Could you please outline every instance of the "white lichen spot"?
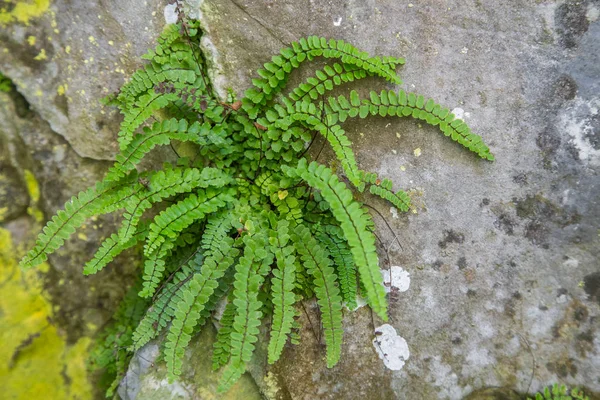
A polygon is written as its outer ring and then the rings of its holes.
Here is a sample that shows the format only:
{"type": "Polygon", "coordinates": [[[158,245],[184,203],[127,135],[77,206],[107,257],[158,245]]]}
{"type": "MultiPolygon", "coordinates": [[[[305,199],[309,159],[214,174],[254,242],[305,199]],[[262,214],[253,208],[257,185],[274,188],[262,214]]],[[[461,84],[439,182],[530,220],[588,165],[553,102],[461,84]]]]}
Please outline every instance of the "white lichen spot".
{"type": "Polygon", "coordinates": [[[365,299],[359,295],[357,295],[356,298],[356,306],[353,308],[348,307],[347,301],[343,303],[344,307],[350,311],[355,311],[367,305],[368,304],[366,300],[367,299],[365,299]]]}
{"type": "Polygon", "coordinates": [[[572,258],[568,258],[567,260],[563,262],[563,266],[569,268],[577,268],[579,264],[579,261],[576,259],[572,258]]]}
{"type": "Polygon", "coordinates": [[[404,292],[409,289],[410,283],[410,273],[399,266],[391,266],[389,270],[380,270],[383,278],[385,291],[388,293],[394,288],[396,290],[400,292],[404,292]]]}
{"type": "Polygon", "coordinates": [[[556,298],[556,303],[559,304],[565,304],[568,300],[568,296],[566,294],[562,294],[556,298]]]}
{"type": "Polygon", "coordinates": [[[173,24],[177,22],[178,20],[177,11],[176,13],[177,4],[170,4],[166,6],[165,7],[163,13],[165,20],[166,24],[173,24]]]}
{"type": "Polygon", "coordinates": [[[589,101],[586,101],[577,96],[572,102],[572,106],[562,112],[560,120],[560,125],[562,125],[562,131],[567,133],[571,138],[572,143],[578,151],[580,161],[587,162],[592,166],[600,166],[600,149],[596,149],[592,143],[594,135],[594,120],[598,117],[600,106],[600,98],[596,98],[589,101]]]}
{"type": "Polygon", "coordinates": [[[597,21],[600,17],[600,9],[592,5],[588,8],[586,15],[586,17],[590,23],[597,21]]]}
{"type": "Polygon", "coordinates": [[[114,45],[114,41],[110,40],[109,39],[108,43],[111,47],[112,46],[114,45]]]}
{"type": "Polygon", "coordinates": [[[393,149],[391,151],[395,156],[397,153],[397,151],[393,149]]]}
{"type": "Polygon", "coordinates": [[[409,3],[408,6],[410,8],[414,7],[415,6],[411,3],[409,3]]]}
{"type": "Polygon", "coordinates": [[[416,148],[413,152],[415,157],[419,157],[420,156],[422,152],[420,148],[416,148]]]}
{"type": "Polygon", "coordinates": [[[397,334],[396,330],[390,324],[385,324],[375,329],[375,337],[372,342],[379,357],[383,360],[384,364],[388,369],[397,371],[402,369],[409,357],[409,349],[406,340],[397,334]]]}
{"type": "Polygon", "coordinates": [[[392,218],[397,219],[399,218],[399,214],[397,209],[394,207],[390,207],[390,213],[392,214],[392,218]]]}
{"type": "Polygon", "coordinates": [[[461,108],[457,107],[452,110],[451,113],[455,115],[456,119],[463,119],[465,115],[465,111],[461,108]]]}
{"type": "Polygon", "coordinates": [[[400,168],[401,171],[406,171],[406,167],[403,165],[401,165],[400,168]]]}
{"type": "Polygon", "coordinates": [[[342,17],[338,17],[334,22],[333,20],[333,25],[337,27],[341,25],[342,19],[342,17]]]}
{"type": "Polygon", "coordinates": [[[468,49],[467,47],[463,47],[461,50],[462,55],[463,54],[467,54],[468,53],[468,49]]]}

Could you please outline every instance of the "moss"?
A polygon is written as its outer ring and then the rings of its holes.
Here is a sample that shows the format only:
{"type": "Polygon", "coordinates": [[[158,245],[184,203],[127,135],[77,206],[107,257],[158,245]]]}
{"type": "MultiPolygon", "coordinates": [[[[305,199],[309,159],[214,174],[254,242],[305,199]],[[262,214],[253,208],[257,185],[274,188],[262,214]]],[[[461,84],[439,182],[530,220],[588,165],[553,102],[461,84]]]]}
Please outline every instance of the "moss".
{"type": "Polygon", "coordinates": [[[40,270],[21,271],[18,267],[10,232],[0,227],[0,284],[2,288],[0,299],[0,326],[4,327],[0,332],[0,383],[3,398],[12,399],[36,399],[41,398],[64,399],[88,399],[92,396],[91,386],[88,381],[85,365],[90,338],[82,338],[72,346],[68,346],[64,337],[52,323],[52,304],[45,298],[40,277],[40,270]]]}
{"type": "Polygon", "coordinates": [[[32,19],[38,18],[48,10],[50,4],[50,0],[17,1],[11,1],[9,0],[8,3],[13,5],[11,9],[7,9],[4,5],[0,10],[0,26],[4,26],[16,22],[28,25],[32,19]]]}
{"type": "Polygon", "coordinates": [[[10,93],[12,86],[12,84],[11,80],[0,72],[0,92],[10,93]]]}

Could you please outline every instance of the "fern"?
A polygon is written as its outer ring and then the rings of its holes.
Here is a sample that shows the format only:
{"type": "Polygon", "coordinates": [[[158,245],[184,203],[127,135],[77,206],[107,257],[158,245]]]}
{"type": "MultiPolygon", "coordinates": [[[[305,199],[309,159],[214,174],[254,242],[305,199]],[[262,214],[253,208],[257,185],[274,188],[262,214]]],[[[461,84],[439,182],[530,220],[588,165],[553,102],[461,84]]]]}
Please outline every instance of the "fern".
{"type": "Polygon", "coordinates": [[[352,254],[344,238],[343,233],[339,227],[332,225],[325,225],[317,232],[317,236],[320,242],[324,244],[334,263],[339,280],[340,287],[343,295],[343,299],[350,310],[354,310],[357,306],[356,298],[357,292],[357,283],[356,268],[352,254]]]}
{"type": "Polygon", "coordinates": [[[286,168],[288,175],[300,177],[312,187],[319,190],[326,201],[330,204],[332,213],[340,224],[352,252],[354,260],[366,290],[369,303],[373,309],[383,320],[387,320],[387,308],[381,274],[379,270],[378,257],[376,252],[374,236],[367,228],[370,223],[370,219],[368,215],[353,198],[352,194],[343,182],[339,181],[336,175],[329,169],[314,162],[307,166],[306,159],[302,159],[296,168],[286,168]]]}
{"type": "Polygon", "coordinates": [[[231,354],[231,349],[230,338],[236,310],[234,303],[229,302],[226,306],[220,321],[220,326],[215,343],[214,343],[213,347],[212,366],[215,371],[227,364],[231,354]]]}
{"type": "Polygon", "coordinates": [[[341,299],[339,290],[336,284],[336,276],[333,269],[330,265],[330,261],[326,252],[317,242],[312,236],[306,227],[300,225],[296,228],[294,241],[298,253],[302,255],[303,262],[305,263],[310,274],[314,276],[314,289],[322,314],[325,340],[327,347],[327,365],[330,369],[338,362],[341,354],[341,345],[343,332],[342,325],[341,299]]]}
{"type": "Polygon", "coordinates": [[[277,231],[270,231],[270,242],[274,249],[275,256],[277,261],[277,268],[272,270],[273,276],[271,282],[272,286],[273,320],[271,332],[271,337],[268,348],[268,361],[272,364],[280,357],[281,353],[291,331],[295,313],[294,309],[295,295],[293,291],[295,283],[295,266],[294,247],[288,245],[290,238],[288,233],[289,221],[279,221],[277,225],[277,231]]]}
{"type": "Polygon", "coordinates": [[[382,198],[403,212],[410,208],[410,197],[403,191],[392,191],[392,181],[360,169],[351,142],[341,125],[349,119],[373,115],[417,118],[437,127],[446,135],[483,159],[494,160],[489,148],[463,122],[432,100],[403,90],[372,92],[364,99],[354,90],[348,97],[329,95],[338,87],[366,77],[380,77],[395,85],[401,82],[394,69],[405,62],[402,58],[371,56],[340,40],[329,40],[313,36],[294,42],[265,64],[242,99],[216,97],[207,78],[204,60],[198,49],[201,32],[196,21],[183,21],[165,28],[155,47],[143,57],[148,63],[105,103],[118,107],[124,118],[117,137],[120,151],[103,181],[73,197],[48,223],[20,264],[26,268],[38,265],[61,246],[88,217],[121,211],[121,224],[104,241],[84,269],[85,275],[99,272],[123,251],[144,241],[142,281],[135,289],[141,304],[148,305],[145,315],[121,323],[122,335],[105,341],[120,346],[118,361],[105,345],[102,364],[119,379],[131,354],[165,331],[164,351],[169,381],[182,374],[184,350],[223,298],[228,298],[213,351],[213,369],[224,368],[218,390],[228,390],[244,372],[253,355],[264,315],[272,321],[268,349],[268,363],[275,363],[282,356],[287,342],[298,342],[297,299],[315,296],[321,311],[328,367],[333,367],[340,359],[343,333],[342,304],[355,309],[359,289],[380,319],[387,320],[387,304],[375,246],[374,225],[365,208],[355,199],[353,190],[382,198]],[[144,171],[142,161],[154,148],[184,141],[194,156],[177,160],[176,167],[168,164],[144,171]],[[304,157],[316,135],[321,135],[332,149],[342,168],[337,173],[304,157]],[[329,62],[284,94],[291,72],[305,62],[321,57],[329,62]]]}
{"type": "MultiPolygon", "coordinates": [[[[544,392],[536,393],[535,400],[589,400],[589,397],[585,395],[582,391],[578,389],[574,389],[570,390],[564,385],[554,384],[551,388],[547,387],[542,391],[544,392]]],[[[528,400],[532,400],[534,399],[528,398],[528,400]]]]}
{"type": "Polygon", "coordinates": [[[249,236],[245,236],[244,241],[246,246],[243,257],[239,261],[236,267],[233,303],[236,307],[236,314],[233,321],[230,339],[230,361],[223,374],[218,389],[221,392],[228,390],[239,378],[245,371],[245,364],[250,361],[254,348],[254,344],[258,339],[260,320],[262,316],[260,309],[262,305],[258,299],[258,293],[273,256],[267,251],[264,243],[249,236]]]}

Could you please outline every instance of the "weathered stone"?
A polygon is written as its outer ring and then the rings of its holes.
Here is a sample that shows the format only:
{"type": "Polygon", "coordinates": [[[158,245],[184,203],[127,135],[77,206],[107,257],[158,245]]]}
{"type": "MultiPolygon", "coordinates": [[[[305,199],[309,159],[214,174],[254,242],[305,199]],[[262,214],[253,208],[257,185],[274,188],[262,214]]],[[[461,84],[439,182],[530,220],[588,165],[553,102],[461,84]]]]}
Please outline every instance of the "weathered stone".
{"type": "Polygon", "coordinates": [[[523,398],[511,389],[503,388],[489,388],[475,391],[466,397],[465,400],[520,400],[523,398]]]}
{"type": "Polygon", "coordinates": [[[50,124],[53,131],[63,136],[79,156],[97,159],[113,159],[117,149],[115,140],[119,121],[114,108],[104,107],[100,102],[101,98],[117,90],[122,84],[140,65],[140,56],[154,45],[154,41],[164,25],[162,1],[155,0],[142,2],[105,2],[95,1],[73,2],[63,1],[53,1],[24,24],[14,20],[6,22],[0,17],[0,71],[11,79],[35,111],[50,124]]]}
{"type": "MultiPolygon", "coordinates": [[[[447,140],[435,129],[412,121],[376,118],[345,123],[361,167],[393,179],[398,188],[411,189],[416,213],[394,218],[387,205],[370,198],[364,199],[382,212],[398,236],[402,249],[377,216],[378,233],[388,245],[392,263],[410,271],[414,287],[391,298],[391,322],[407,341],[411,355],[402,371],[385,372],[375,358],[368,371],[381,394],[365,397],[364,368],[356,368],[358,359],[373,359],[371,324],[355,324],[353,313],[346,316],[345,353],[339,365],[330,371],[305,344],[286,350],[281,361],[269,370],[267,382],[275,382],[289,398],[425,398],[458,399],[481,387],[508,386],[520,392],[537,390],[558,380],[600,391],[597,379],[599,344],[588,337],[598,334],[597,320],[600,315],[594,283],[600,258],[597,234],[600,154],[597,144],[600,82],[600,5],[593,1],[499,3],[479,0],[475,6],[458,1],[405,3],[396,1],[324,2],[320,3],[207,0],[188,1],[208,31],[204,41],[223,89],[229,86],[239,94],[250,85],[252,73],[288,42],[310,34],[343,39],[373,54],[404,56],[408,62],[400,72],[407,87],[449,106],[489,143],[498,160],[494,163],[482,162],[447,140]],[[572,320],[577,315],[590,315],[583,320],[572,320]]],[[[389,86],[373,78],[339,89],[342,94],[353,88],[378,90],[389,86]]],[[[319,159],[324,163],[333,158],[326,148],[319,159]]],[[[310,328],[303,328],[303,340],[311,341],[310,328]]],[[[292,74],[292,83],[307,74],[292,74]]],[[[260,372],[253,374],[262,388],[260,372]]]]}
{"type": "Polygon", "coordinates": [[[17,170],[13,167],[2,162],[4,161],[0,158],[0,222],[4,222],[9,221],[17,217],[25,214],[29,201],[29,196],[25,186],[21,179],[17,170]]]}
{"type": "MultiPolygon", "coordinates": [[[[568,1],[425,1],[411,3],[388,0],[314,2],[235,0],[187,0],[207,30],[202,44],[212,66],[212,76],[221,93],[229,86],[240,95],[249,85],[253,72],[288,42],[310,34],[344,39],[373,54],[405,56],[408,64],[400,71],[407,88],[432,97],[454,109],[489,143],[498,161],[486,164],[447,140],[436,129],[410,121],[377,118],[345,123],[361,166],[393,179],[398,188],[410,189],[416,212],[396,218],[385,203],[367,197],[363,200],[379,209],[397,234],[400,245],[377,215],[378,235],[389,248],[390,262],[411,272],[412,288],[390,297],[390,322],[407,342],[411,355],[401,371],[387,371],[372,345],[374,327],[380,325],[365,308],[346,314],[344,355],[338,367],[326,370],[315,310],[308,302],[300,346],[286,348],[283,358],[271,368],[266,365],[263,338],[250,370],[264,394],[276,399],[331,398],[364,399],[459,399],[481,388],[497,386],[532,392],[559,380],[600,392],[598,325],[599,206],[600,116],[600,6],[596,0],[568,1]]],[[[108,164],[88,159],[112,159],[116,150],[117,112],[99,105],[99,98],[117,89],[140,64],[139,58],[163,27],[163,2],[72,2],[57,0],[23,18],[1,16],[0,43],[0,71],[12,78],[23,98],[0,96],[0,129],[9,149],[9,163],[23,183],[26,169],[39,181],[40,200],[27,204],[50,216],[72,195],[101,177],[108,164]]],[[[125,290],[121,281],[133,276],[133,256],[93,280],[81,277],[79,266],[113,226],[111,218],[88,224],[80,242],[72,241],[52,259],[47,288],[60,309],[55,318],[74,342],[104,322],[125,290]]],[[[214,387],[188,378],[201,376],[208,367],[194,362],[211,351],[201,339],[187,353],[185,385],[161,386],[164,370],[155,378],[150,368],[139,392],[149,394],[155,388],[163,399],[185,392],[190,398],[205,396],[198,388],[214,387]]],[[[33,217],[10,222],[15,241],[30,242],[33,217]]],[[[390,87],[374,78],[343,87],[342,92],[390,87]]],[[[325,149],[318,160],[332,160],[332,153],[325,149]]],[[[297,83],[307,72],[298,72],[290,80],[297,83]]]]}
{"type": "Polygon", "coordinates": [[[119,394],[123,400],[133,400],[137,399],[152,400],[168,400],[175,399],[190,400],[194,399],[211,400],[215,399],[230,400],[242,399],[247,400],[258,400],[262,398],[254,382],[247,373],[225,394],[217,394],[217,390],[220,374],[211,371],[212,362],[209,356],[212,350],[212,345],[216,337],[216,330],[209,324],[196,338],[189,347],[181,377],[173,383],[169,384],[166,374],[166,367],[164,361],[156,361],[159,354],[159,347],[153,341],[137,352],[131,362],[127,375],[123,380],[119,388],[119,394]]]}

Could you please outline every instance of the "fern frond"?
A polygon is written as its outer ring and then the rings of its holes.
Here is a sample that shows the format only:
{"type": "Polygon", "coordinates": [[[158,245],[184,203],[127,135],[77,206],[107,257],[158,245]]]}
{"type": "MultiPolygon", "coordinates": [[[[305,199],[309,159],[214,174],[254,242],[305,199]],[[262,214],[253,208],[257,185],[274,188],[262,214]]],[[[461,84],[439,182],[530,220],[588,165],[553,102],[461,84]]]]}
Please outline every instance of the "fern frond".
{"type": "Polygon", "coordinates": [[[231,353],[231,349],[230,338],[233,327],[233,323],[236,312],[235,306],[231,301],[227,303],[222,316],[219,322],[220,326],[217,335],[216,339],[213,345],[212,368],[215,371],[228,363],[231,353]]]}
{"type": "Polygon", "coordinates": [[[371,91],[368,99],[361,99],[356,91],[352,91],[350,95],[350,101],[343,96],[338,97],[337,107],[331,109],[339,115],[341,121],[345,120],[344,116],[357,116],[364,118],[369,115],[392,116],[405,117],[409,116],[422,120],[431,125],[438,126],[444,134],[484,159],[493,161],[494,157],[480,136],[472,133],[470,129],[464,121],[455,117],[449,110],[435,103],[433,99],[425,99],[424,96],[399,90],[397,94],[393,91],[384,90],[379,93],[371,91]]]}
{"type": "Polygon", "coordinates": [[[351,142],[347,137],[344,130],[338,125],[332,122],[331,118],[326,115],[324,122],[322,119],[322,110],[312,103],[302,102],[296,102],[294,111],[290,110],[289,119],[293,121],[298,121],[308,127],[317,131],[330,143],[331,147],[341,164],[348,179],[358,188],[362,188],[363,184],[360,179],[360,171],[357,165],[354,153],[351,147],[351,142]]]}
{"type": "Polygon", "coordinates": [[[168,380],[172,381],[181,374],[182,360],[185,349],[190,340],[193,330],[201,316],[201,312],[209,300],[215,289],[219,286],[218,281],[233,262],[237,250],[232,247],[232,238],[223,238],[219,249],[206,256],[201,272],[195,275],[182,289],[181,299],[177,304],[173,320],[165,344],[165,358],[167,365],[168,380]]]}
{"type": "Polygon", "coordinates": [[[192,194],[183,200],[171,206],[160,213],[149,227],[149,232],[144,251],[146,256],[151,254],[168,238],[176,238],[180,232],[193,222],[202,218],[206,215],[217,210],[233,200],[233,190],[227,190],[219,192],[210,188],[206,190],[198,190],[197,194],[192,194]]]}
{"type": "Polygon", "coordinates": [[[322,314],[322,322],[324,330],[324,335],[327,348],[327,367],[330,368],[337,364],[341,355],[341,346],[343,333],[342,324],[342,300],[339,289],[336,282],[337,277],[334,272],[326,250],[318,244],[318,243],[312,236],[309,229],[303,225],[298,225],[295,229],[292,238],[297,251],[301,256],[303,262],[307,270],[314,278],[314,289],[322,314]]]}
{"type": "Polygon", "coordinates": [[[190,258],[189,262],[182,266],[181,270],[175,273],[173,280],[167,284],[157,297],[151,308],[147,312],[133,333],[131,350],[136,351],[142,347],[152,339],[157,336],[160,331],[166,327],[173,317],[175,310],[175,306],[181,299],[182,288],[195,274],[200,272],[200,268],[204,258],[202,253],[197,252],[190,258]]]}
{"type": "Polygon", "coordinates": [[[167,254],[176,246],[176,239],[169,237],[163,240],[154,252],[149,255],[144,262],[143,284],[143,288],[139,293],[139,297],[148,298],[152,297],[159,286],[161,280],[166,269],[165,267],[167,254]]]}
{"type": "Polygon", "coordinates": [[[273,319],[268,348],[268,361],[271,365],[280,358],[283,348],[291,331],[295,313],[294,307],[295,299],[295,295],[293,291],[295,284],[295,266],[294,247],[288,244],[290,240],[289,231],[289,221],[282,220],[277,223],[276,231],[269,232],[271,246],[273,246],[275,255],[277,262],[277,269],[272,270],[271,288],[273,308],[273,319]]]}
{"type": "Polygon", "coordinates": [[[132,141],[135,130],[139,127],[156,111],[165,107],[170,103],[179,99],[179,95],[173,92],[162,93],[156,92],[154,88],[151,88],[137,99],[130,109],[125,111],[124,119],[118,133],[118,139],[120,150],[124,151],[132,141]]]}
{"type": "Polygon", "coordinates": [[[356,268],[351,251],[347,244],[342,231],[339,227],[331,225],[321,227],[316,236],[320,242],[324,244],[333,260],[341,290],[343,299],[348,309],[353,310],[357,307],[356,299],[357,291],[357,281],[356,268]]]}
{"type": "Polygon", "coordinates": [[[42,233],[38,236],[35,247],[27,253],[20,263],[22,268],[30,268],[38,265],[46,260],[48,255],[55,251],[84,223],[86,219],[94,215],[113,212],[122,206],[125,200],[134,194],[136,187],[132,187],[133,175],[118,182],[101,182],[71,198],[65,205],[64,209],[57,212],[43,229],[42,233]]]}
{"type": "Polygon", "coordinates": [[[133,105],[136,98],[141,94],[153,88],[158,87],[166,82],[178,82],[191,85],[197,83],[199,72],[192,57],[190,50],[182,51],[170,52],[167,56],[155,54],[152,58],[150,63],[146,65],[143,69],[139,70],[132,75],[128,83],[122,87],[117,97],[117,101],[123,111],[128,111],[133,105]]]}
{"type": "Polygon", "coordinates": [[[388,179],[379,179],[375,173],[363,173],[362,180],[369,185],[369,192],[379,197],[392,203],[395,207],[404,212],[408,211],[411,205],[410,198],[406,192],[400,190],[396,193],[392,192],[392,181],[388,179]]]}
{"type": "Polygon", "coordinates": [[[127,240],[123,241],[117,234],[113,234],[104,240],[92,259],[85,264],[83,271],[84,275],[94,274],[98,272],[111,262],[112,262],[115,257],[125,250],[130,248],[145,239],[147,232],[146,227],[141,227],[135,234],[130,236],[127,240]]]}
{"type": "Polygon", "coordinates": [[[339,222],[350,247],[362,281],[365,286],[369,303],[373,309],[383,320],[387,320],[387,304],[376,251],[374,236],[367,228],[372,223],[368,214],[361,208],[359,203],[353,200],[353,196],[344,183],[339,181],[336,175],[329,169],[313,161],[308,167],[306,160],[302,158],[296,168],[284,168],[290,176],[298,175],[312,187],[320,191],[324,199],[330,204],[332,213],[339,222]]]}
{"type": "Polygon", "coordinates": [[[250,236],[244,236],[244,255],[239,259],[236,269],[233,296],[233,303],[236,309],[230,341],[231,349],[231,355],[229,363],[222,375],[217,391],[223,392],[229,389],[244,372],[246,363],[250,361],[255,348],[254,344],[258,339],[260,320],[262,316],[261,308],[262,304],[258,299],[258,292],[271,263],[273,258],[272,254],[268,252],[268,245],[250,236]]]}
{"type": "Polygon", "coordinates": [[[257,72],[261,78],[252,80],[254,87],[246,91],[245,97],[250,102],[245,102],[244,107],[250,110],[254,105],[263,105],[270,100],[285,86],[289,73],[300,65],[304,60],[311,60],[317,57],[332,58],[339,59],[342,63],[354,65],[396,84],[403,83],[394,71],[395,65],[404,63],[404,59],[388,57],[385,61],[378,57],[369,57],[368,53],[360,51],[353,46],[341,40],[330,40],[313,36],[302,38],[297,42],[293,42],[291,47],[282,49],[279,55],[274,56],[271,62],[265,64],[263,69],[259,69],[257,72]]]}
{"type": "Polygon", "coordinates": [[[343,83],[350,82],[367,77],[367,72],[355,65],[334,63],[331,66],[327,65],[322,69],[316,71],[314,75],[308,78],[294,89],[291,92],[288,96],[292,103],[300,101],[307,101],[316,100],[320,95],[324,95],[328,91],[333,90],[334,86],[338,86],[343,83]]]}
{"type": "Polygon", "coordinates": [[[130,199],[126,205],[121,228],[119,230],[119,236],[121,241],[125,241],[129,239],[138,223],[144,212],[154,204],[164,199],[180,193],[186,193],[196,188],[218,187],[222,187],[230,182],[230,178],[220,170],[208,167],[201,170],[193,168],[167,168],[158,172],[151,174],[146,187],[130,199]]]}
{"type": "Polygon", "coordinates": [[[155,147],[159,145],[167,145],[173,140],[183,141],[181,142],[189,141],[199,144],[205,143],[200,136],[201,126],[198,121],[190,125],[185,119],[178,120],[174,118],[154,123],[151,128],[144,127],[144,134],[136,135],[128,145],[121,153],[117,155],[115,164],[108,170],[105,181],[117,180],[124,176],[134,169],[144,156],[155,147]]]}

